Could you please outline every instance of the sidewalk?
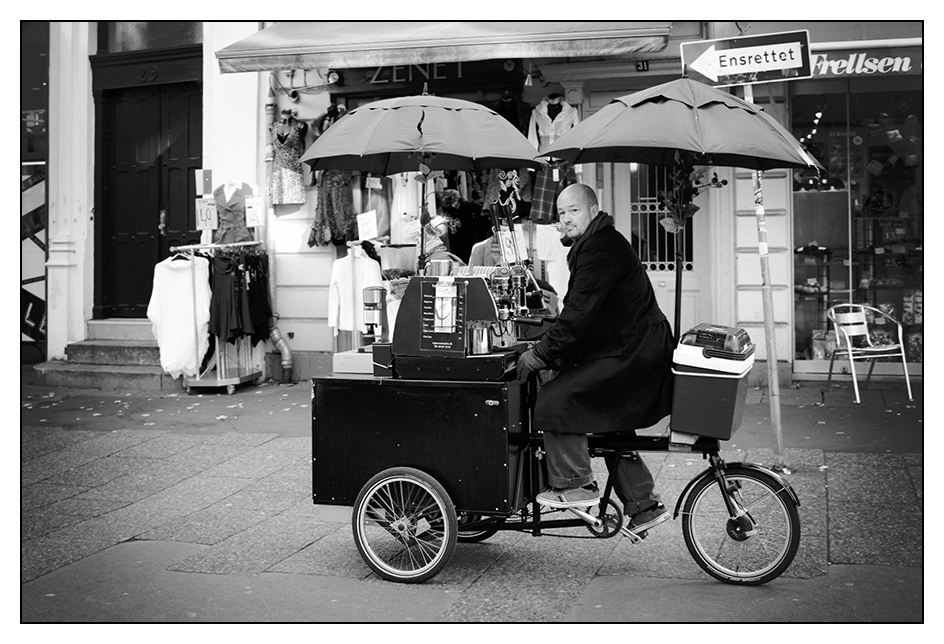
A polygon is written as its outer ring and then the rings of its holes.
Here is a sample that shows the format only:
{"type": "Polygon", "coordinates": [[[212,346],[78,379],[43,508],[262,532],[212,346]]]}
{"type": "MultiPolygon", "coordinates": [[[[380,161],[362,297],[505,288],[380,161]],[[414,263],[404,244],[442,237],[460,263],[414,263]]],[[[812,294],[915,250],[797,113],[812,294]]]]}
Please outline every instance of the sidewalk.
{"type": "MultiPolygon", "coordinates": [[[[348,509],[317,507],[311,503],[310,385],[265,384],[219,394],[149,396],[131,393],[56,389],[35,384],[26,368],[21,376],[21,619],[25,622],[73,621],[188,622],[329,621],[368,622],[563,621],[923,622],[923,391],[915,381],[915,402],[908,402],[903,385],[872,385],[855,406],[850,385],[828,389],[818,382],[780,392],[787,477],[801,499],[802,542],[796,560],[781,578],[759,588],[740,588],[713,581],[699,569],[686,550],[678,522],[669,522],[636,547],[621,537],[608,540],[542,537],[504,531],[482,544],[459,544],[450,565],[422,586],[391,584],[371,574],[354,547],[348,509]]],[[[751,389],[741,428],[725,446],[725,460],[773,464],[774,454],[766,390],[751,389]]],[[[660,453],[644,455],[668,504],[674,502],[686,482],[705,466],[698,456],[660,453]]],[[[587,536],[579,528],[567,536],[587,536]]]]}

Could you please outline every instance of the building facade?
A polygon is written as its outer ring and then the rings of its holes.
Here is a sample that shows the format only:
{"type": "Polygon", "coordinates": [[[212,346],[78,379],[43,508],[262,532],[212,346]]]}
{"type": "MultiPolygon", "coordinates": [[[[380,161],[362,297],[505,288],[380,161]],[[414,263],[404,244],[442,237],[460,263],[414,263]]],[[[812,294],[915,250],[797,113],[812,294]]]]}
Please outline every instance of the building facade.
{"type": "MultiPolygon", "coordinates": [[[[175,23],[49,23],[48,236],[45,265],[46,360],[66,361],[69,347],[116,319],[144,322],[154,267],[176,245],[213,242],[213,230],[198,230],[196,170],[211,171],[210,189],[228,181],[249,184],[262,199],[264,212],[250,232],[268,253],[270,294],[278,333],[249,353],[250,367],[273,377],[288,362],[295,380],[330,372],[332,354],[358,344],[358,335],[328,325],[332,266],[348,252],[345,238],[314,239],[328,187],[302,163],[300,176],[282,184],[276,121],[284,114],[305,125],[299,146],[306,147],[329,124],[334,108],[349,109],[382,98],[424,91],[518,110],[505,116],[528,130],[534,109],[550,96],[584,120],[613,99],[681,76],[681,43],[808,29],[813,73],[810,79],[756,85],[753,100],[797,135],[828,170],[828,176],[812,178],[788,169],[763,173],[777,353],[781,378],[825,378],[830,345],[824,315],[830,303],[853,300],[887,308],[907,326],[910,372],[921,374],[923,311],[923,162],[922,23],[677,22],[669,23],[606,23],[608,28],[567,35],[565,57],[559,39],[550,47],[531,31],[503,38],[483,22],[459,41],[415,36],[413,48],[385,47],[363,22],[349,26],[366,32],[332,48],[330,30],[312,48],[303,24],[279,31],[280,24],[231,22],[175,23]]],[[[762,361],[767,355],[751,172],[715,167],[726,188],[704,192],[685,240],[681,328],[708,321],[748,329],[762,361]]],[[[646,263],[661,306],[672,320],[676,295],[672,240],[654,225],[661,171],[628,164],[596,164],[578,168],[580,180],[597,188],[602,209],[613,214],[646,263]]],[[[346,196],[355,212],[377,211],[394,262],[405,247],[402,215],[419,208],[418,183],[391,178],[356,177],[346,196]]],[[[890,376],[901,372],[891,363],[876,368],[890,376]]],[[[473,189],[462,184],[462,197],[472,200],[473,189]]],[[[764,369],[754,369],[755,379],[764,380],[764,369]]],[[[308,33],[326,23],[307,23],[308,33]]]]}

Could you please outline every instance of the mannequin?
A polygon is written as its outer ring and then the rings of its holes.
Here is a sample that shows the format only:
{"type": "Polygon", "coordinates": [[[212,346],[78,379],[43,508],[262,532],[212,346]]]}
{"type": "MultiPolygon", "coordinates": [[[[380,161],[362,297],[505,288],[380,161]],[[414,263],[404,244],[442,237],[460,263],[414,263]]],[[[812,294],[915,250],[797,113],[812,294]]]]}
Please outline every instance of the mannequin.
{"type": "Polygon", "coordinates": [[[565,101],[563,95],[555,92],[546,96],[536,105],[532,111],[528,134],[529,141],[541,152],[563,134],[568,131],[580,122],[578,110],[565,101]]]}
{"type": "Polygon", "coordinates": [[[272,204],[304,204],[306,199],[300,156],[304,153],[305,141],[308,130],[307,124],[296,119],[293,110],[284,109],[278,122],[273,129],[274,162],[271,181],[272,204]]]}
{"type": "Polygon", "coordinates": [[[213,194],[219,217],[219,227],[214,233],[213,239],[214,243],[228,243],[252,241],[253,237],[246,224],[246,197],[254,194],[253,188],[248,184],[236,181],[229,180],[215,188],[213,194]]]}
{"type": "MultiPolygon", "coordinates": [[[[555,92],[544,97],[533,110],[528,133],[529,141],[541,152],[580,122],[578,110],[565,101],[563,95],[555,92]]],[[[575,171],[568,163],[557,168],[537,171],[534,181],[531,203],[530,220],[542,223],[554,223],[558,221],[556,209],[556,195],[567,185],[576,182],[575,171]]]]}

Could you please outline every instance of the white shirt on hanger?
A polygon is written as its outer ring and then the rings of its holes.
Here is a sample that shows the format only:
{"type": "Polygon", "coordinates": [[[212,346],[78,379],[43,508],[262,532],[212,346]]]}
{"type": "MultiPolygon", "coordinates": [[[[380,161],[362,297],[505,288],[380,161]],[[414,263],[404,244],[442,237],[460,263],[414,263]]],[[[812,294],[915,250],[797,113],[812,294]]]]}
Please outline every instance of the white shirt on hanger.
{"type": "Polygon", "coordinates": [[[354,246],[348,250],[347,255],[333,262],[329,284],[328,317],[328,326],[333,328],[335,337],[339,330],[364,332],[363,309],[363,290],[368,286],[382,286],[382,275],[379,263],[367,256],[360,246],[354,246]]]}
{"type": "Polygon", "coordinates": [[[152,331],[159,347],[161,367],[175,379],[182,375],[190,377],[198,375],[202,360],[208,349],[208,332],[211,292],[209,281],[209,261],[205,258],[196,256],[186,260],[168,258],[155,265],[151,298],[147,310],[147,317],[152,323],[152,331]]]}

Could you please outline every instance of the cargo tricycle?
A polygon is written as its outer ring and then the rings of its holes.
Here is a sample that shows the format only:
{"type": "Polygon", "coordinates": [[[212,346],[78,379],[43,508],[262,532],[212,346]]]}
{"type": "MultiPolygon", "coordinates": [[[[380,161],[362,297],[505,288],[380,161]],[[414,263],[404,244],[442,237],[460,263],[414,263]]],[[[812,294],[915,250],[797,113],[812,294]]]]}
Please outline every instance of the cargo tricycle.
{"type": "MultiPolygon", "coordinates": [[[[574,527],[585,527],[588,538],[608,539],[620,535],[637,544],[648,535],[629,531],[609,476],[599,501],[591,507],[549,511],[534,499],[546,484],[541,430],[532,423],[534,402],[540,390],[533,376],[523,383],[517,380],[514,360],[529,344],[516,337],[502,344],[500,329],[485,353],[472,353],[471,331],[483,322],[521,324],[525,319],[506,314],[500,291],[481,276],[413,276],[402,299],[392,342],[380,342],[355,350],[368,368],[312,380],[313,496],[314,504],[352,506],[353,542],[367,565],[381,577],[395,582],[416,583],[431,579],[447,565],[458,543],[476,543],[508,530],[539,536],[574,527]],[[460,300],[451,325],[456,329],[453,339],[432,330],[439,317],[440,295],[460,300]]],[[[707,466],[686,485],[673,507],[690,555],[709,576],[726,583],[756,585],[774,580],[791,565],[800,543],[799,497],[780,474],[751,462],[724,462],[720,446],[740,425],[754,348],[744,330],[701,324],[682,337],[674,355],[674,399],[670,424],[660,436],[637,436],[630,426],[625,433],[589,434],[590,456],[603,458],[610,473],[619,460],[641,452],[673,452],[701,454],[707,466]]]]}

